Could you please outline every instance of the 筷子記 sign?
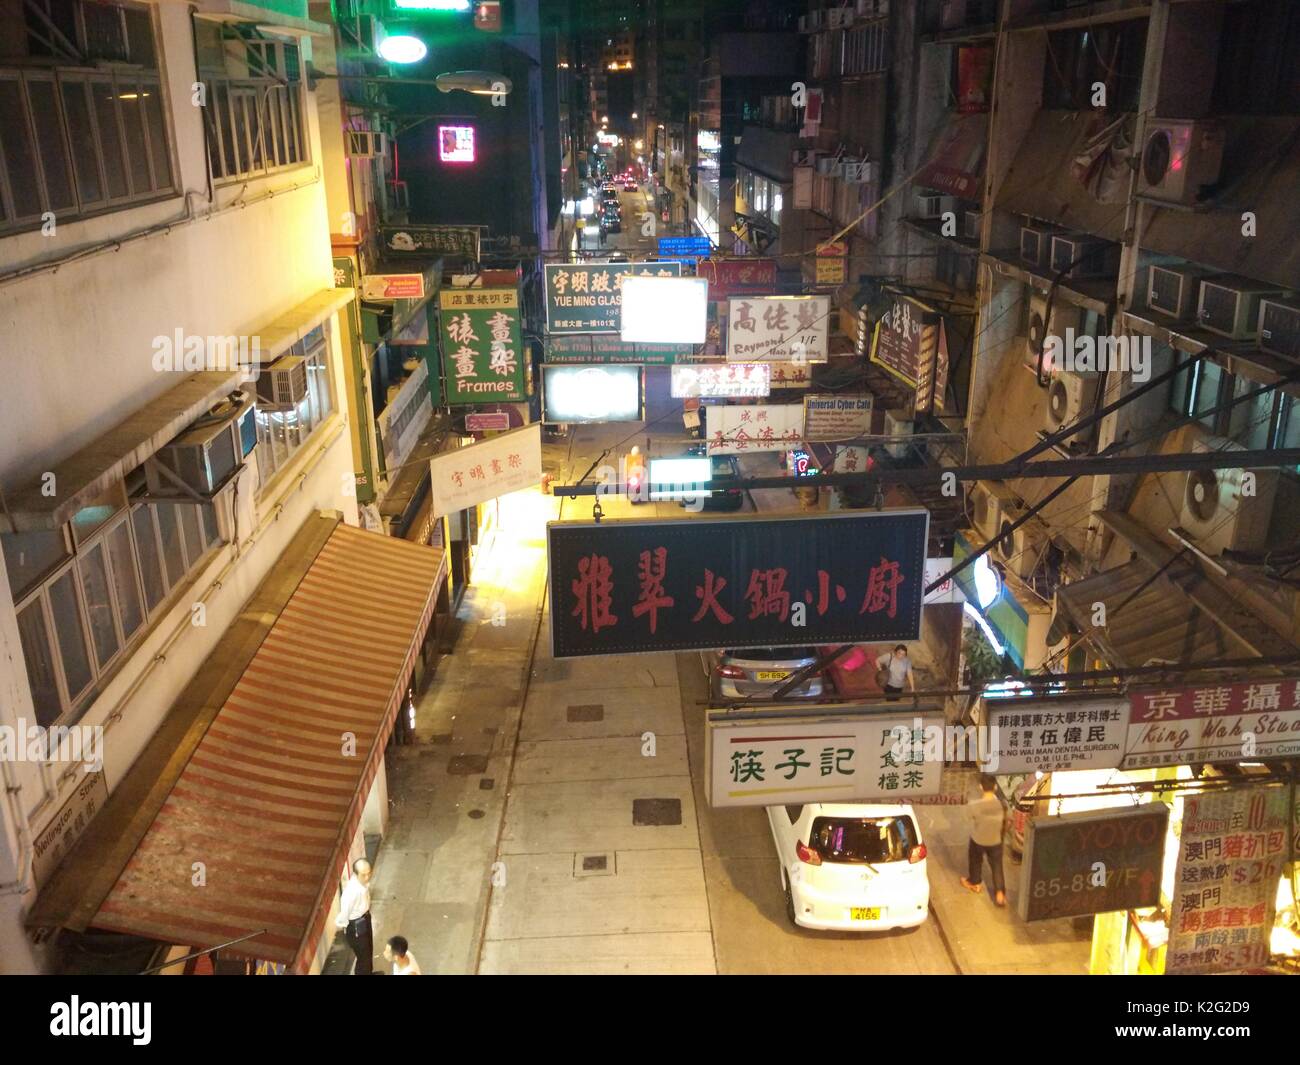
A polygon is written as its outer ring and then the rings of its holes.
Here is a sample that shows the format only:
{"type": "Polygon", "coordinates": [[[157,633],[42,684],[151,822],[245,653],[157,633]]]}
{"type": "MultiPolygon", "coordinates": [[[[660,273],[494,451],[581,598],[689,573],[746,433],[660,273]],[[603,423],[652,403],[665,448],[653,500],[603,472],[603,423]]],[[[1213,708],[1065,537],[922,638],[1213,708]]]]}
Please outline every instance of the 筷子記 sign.
{"type": "Polygon", "coordinates": [[[761,720],[732,721],[723,713],[710,713],[707,724],[708,802],[715,807],[879,801],[902,802],[939,793],[943,762],[925,758],[911,739],[918,727],[943,726],[942,711],[930,710],[904,715],[863,708],[835,714],[834,718],[781,717],[779,709],[761,720]]]}
{"type": "Polygon", "coordinates": [[[546,330],[551,334],[574,333],[619,333],[621,328],[621,293],[622,279],[627,276],[681,277],[681,262],[658,262],[654,263],[588,264],[545,264],[546,330]]]}
{"type": "Polygon", "coordinates": [[[535,423],[479,443],[435,455],[430,460],[432,513],[437,516],[449,514],[539,483],[542,476],[540,423],[535,423]]]}
{"type": "Polygon", "coordinates": [[[1291,789],[1284,785],[1248,787],[1185,797],[1174,884],[1172,888],[1165,974],[1198,974],[1233,971],[1263,965],[1269,958],[1279,880],[1287,858],[1291,789]]]}
{"type": "Polygon", "coordinates": [[[1022,920],[1030,921],[1062,918],[1158,905],[1162,867],[1170,809],[1162,802],[1030,819],[1027,829],[1018,906],[1022,920]]]}
{"type": "Polygon", "coordinates": [[[806,363],[828,361],[830,299],[824,296],[760,296],[729,299],[726,339],[726,356],[728,361],[744,362],[769,361],[806,363]]]}
{"type": "Polygon", "coordinates": [[[707,411],[708,434],[707,449],[709,454],[738,454],[756,452],[787,450],[801,443],[803,434],[803,405],[795,404],[736,405],[712,406],[707,411]]]}
{"type": "Polygon", "coordinates": [[[809,395],[804,398],[804,442],[832,442],[859,439],[870,434],[873,405],[873,396],[869,393],[851,395],[809,395]]]}
{"type": "Polygon", "coordinates": [[[1123,758],[1129,719],[1128,701],[1124,695],[1085,698],[1045,695],[983,699],[984,715],[998,755],[998,772],[1006,774],[1116,768],[1123,758]]]}
{"type": "Polygon", "coordinates": [[[554,657],[711,648],[764,647],[917,639],[919,632],[929,512],[909,509],[752,519],[711,518],[553,522],[547,528],[554,657]]]}
{"type": "Polygon", "coordinates": [[[526,356],[522,349],[517,289],[456,288],[443,290],[440,295],[441,315],[441,342],[445,371],[448,404],[461,405],[495,401],[520,401],[526,398],[526,356]]]}

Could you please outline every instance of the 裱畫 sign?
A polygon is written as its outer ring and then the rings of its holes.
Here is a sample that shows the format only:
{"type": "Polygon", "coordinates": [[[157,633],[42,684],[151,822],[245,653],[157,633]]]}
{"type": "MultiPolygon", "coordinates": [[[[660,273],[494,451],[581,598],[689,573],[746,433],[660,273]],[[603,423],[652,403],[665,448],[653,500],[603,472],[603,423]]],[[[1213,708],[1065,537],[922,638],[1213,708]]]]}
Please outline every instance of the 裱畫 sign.
{"type": "Polygon", "coordinates": [[[526,399],[526,354],[522,347],[517,289],[455,288],[443,290],[440,295],[441,316],[441,345],[445,371],[448,404],[461,405],[495,401],[521,401],[526,399]]]}
{"type": "Polygon", "coordinates": [[[650,263],[594,264],[546,264],[544,268],[546,299],[546,327],[549,334],[590,333],[619,333],[621,329],[621,287],[624,276],[681,277],[681,262],[655,262],[650,263]]]}

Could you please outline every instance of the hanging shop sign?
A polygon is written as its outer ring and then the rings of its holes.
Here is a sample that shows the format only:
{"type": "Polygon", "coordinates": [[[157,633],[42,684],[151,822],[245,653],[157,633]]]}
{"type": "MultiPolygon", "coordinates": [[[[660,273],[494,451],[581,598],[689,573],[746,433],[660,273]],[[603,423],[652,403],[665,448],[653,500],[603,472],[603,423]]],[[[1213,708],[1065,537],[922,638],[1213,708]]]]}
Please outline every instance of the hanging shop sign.
{"type": "Polygon", "coordinates": [[[806,364],[779,362],[765,363],[771,367],[771,373],[772,387],[777,389],[790,388],[807,388],[811,386],[811,367],[806,364]]]}
{"type": "Polygon", "coordinates": [[[815,258],[815,280],[817,284],[841,285],[845,282],[848,247],[846,242],[838,241],[819,246],[815,258]]]}
{"type": "MultiPolygon", "coordinates": [[[[905,297],[898,297],[876,325],[870,360],[885,369],[917,392],[915,407],[920,414],[929,411],[933,403],[939,372],[936,368],[941,325],[937,312],[923,304],[905,297]]],[[[946,390],[947,367],[945,354],[945,364],[942,371],[943,386],[946,390]]]]}
{"type": "Polygon", "coordinates": [[[763,296],[734,298],[728,300],[727,360],[740,362],[769,361],[806,363],[827,361],[829,346],[830,298],[825,296],[763,296]]]}
{"type": "Polygon", "coordinates": [[[943,727],[942,710],[927,710],[905,715],[882,713],[863,707],[830,718],[782,717],[779,711],[759,721],[731,722],[724,713],[710,713],[706,730],[707,797],[712,807],[755,806],[813,803],[904,802],[940,792],[943,762],[926,758],[912,739],[917,728],[943,727]]]}
{"type": "Polygon", "coordinates": [[[709,300],[715,302],[723,302],[735,296],[771,292],[776,286],[776,259],[746,258],[729,260],[700,260],[696,265],[696,276],[706,278],[709,284],[709,300]]]}
{"type": "Polygon", "coordinates": [[[448,404],[459,405],[496,401],[521,401],[527,399],[526,382],[527,359],[522,347],[517,289],[472,288],[468,289],[446,289],[440,294],[441,316],[441,344],[445,370],[448,404]]]}
{"type": "Polygon", "coordinates": [[[42,831],[35,837],[32,847],[32,868],[34,880],[38,886],[44,883],[86,829],[98,810],[102,808],[109,795],[104,772],[100,770],[84,775],[60,810],[42,831]]]}
{"type": "Polygon", "coordinates": [[[709,436],[707,445],[709,454],[721,455],[771,451],[783,451],[802,442],[804,407],[800,404],[781,404],[777,405],[727,405],[710,407],[707,415],[709,436]]]}
{"type": "Polygon", "coordinates": [[[1128,730],[1129,710],[1127,696],[1081,698],[1047,695],[993,697],[986,695],[983,701],[985,720],[998,756],[998,772],[1006,774],[1091,769],[1112,769],[1121,765],[1128,730]]]}
{"type": "Polygon", "coordinates": [[[708,304],[706,280],[693,277],[644,277],[630,276],[623,279],[620,337],[625,342],[702,344],[706,341],[708,304]]]}
{"type": "Polygon", "coordinates": [[[557,366],[543,364],[542,368],[544,420],[551,423],[572,423],[638,421],[642,418],[641,368],[637,366],[557,366]]]}
{"type": "Polygon", "coordinates": [[[691,345],[656,343],[628,343],[611,334],[593,334],[589,335],[565,335],[548,337],[546,341],[546,362],[560,364],[621,364],[668,365],[690,358],[695,350],[691,345]]]}
{"type": "Polygon", "coordinates": [[[1290,822],[1290,789],[1285,786],[1259,786],[1189,796],[1185,798],[1171,906],[1165,975],[1227,972],[1263,965],[1269,958],[1279,880],[1287,857],[1290,822]]]}
{"type": "Polygon", "coordinates": [[[430,460],[432,511],[435,516],[452,514],[495,498],[538,484],[542,478],[540,422],[475,444],[435,455],[430,460]]]}
{"type": "Polygon", "coordinates": [[[723,365],[674,365],[671,369],[671,397],[676,398],[746,398],[767,396],[771,389],[771,364],[763,363],[748,364],[731,363],[723,365]]]}
{"type": "Polygon", "coordinates": [[[1137,806],[1032,818],[1027,827],[1018,904],[1022,921],[1058,919],[1158,905],[1165,845],[1168,829],[1169,807],[1157,802],[1137,806]]]}
{"type": "Polygon", "coordinates": [[[804,441],[809,442],[832,442],[857,439],[870,435],[873,404],[873,396],[869,393],[852,395],[809,395],[804,398],[804,441]]]}
{"type": "Polygon", "coordinates": [[[404,299],[422,299],[425,294],[424,276],[420,273],[409,273],[393,274],[381,274],[363,275],[362,279],[361,294],[363,299],[377,301],[404,299]]]}
{"type": "Polygon", "coordinates": [[[510,414],[504,411],[466,413],[465,417],[465,428],[468,433],[478,432],[508,430],[510,426],[510,414]]]}
{"type": "Polygon", "coordinates": [[[708,236],[698,235],[696,236],[661,237],[657,238],[657,256],[662,259],[674,259],[678,261],[693,262],[700,258],[707,258],[713,248],[708,236]]]}
{"type": "Polygon", "coordinates": [[[928,511],[892,510],[756,519],[657,519],[645,521],[566,522],[547,525],[554,657],[730,647],[770,647],[915,639],[919,636],[928,511]]]}
{"type": "Polygon", "coordinates": [[[621,287],[624,276],[681,277],[682,267],[680,262],[657,263],[585,264],[545,264],[545,278],[547,331],[552,334],[593,333],[601,332],[618,334],[621,328],[621,287]]]}
{"type": "Polygon", "coordinates": [[[393,252],[420,253],[478,260],[480,256],[480,229],[471,226],[429,225],[407,225],[403,226],[380,226],[380,238],[385,248],[393,252]]]}
{"type": "Polygon", "coordinates": [[[1130,720],[1123,768],[1229,761],[1278,759],[1300,756],[1300,678],[1279,679],[1223,684],[1204,684],[1130,693],[1130,720]]]}
{"type": "MultiPolygon", "coordinates": [[[[925,583],[927,588],[935,581],[943,576],[943,582],[926,594],[924,600],[925,605],[945,603],[961,603],[965,601],[965,597],[954,578],[947,576],[953,568],[953,558],[927,558],[925,570],[925,583]]],[[[837,453],[837,464],[839,458],[837,453]]]]}
{"type": "Polygon", "coordinates": [[[400,467],[415,445],[432,415],[433,405],[428,383],[428,365],[421,359],[417,367],[403,383],[392,400],[375,421],[383,447],[386,469],[393,470],[400,467]]]}

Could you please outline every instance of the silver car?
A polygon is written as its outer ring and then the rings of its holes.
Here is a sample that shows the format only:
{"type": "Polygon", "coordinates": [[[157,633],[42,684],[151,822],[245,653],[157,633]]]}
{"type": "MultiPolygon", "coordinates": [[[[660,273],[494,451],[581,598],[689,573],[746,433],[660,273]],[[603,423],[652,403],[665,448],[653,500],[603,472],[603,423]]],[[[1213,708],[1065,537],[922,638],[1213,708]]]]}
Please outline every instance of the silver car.
{"type": "MultiPolygon", "coordinates": [[[[819,657],[813,647],[786,647],[718,651],[710,653],[709,668],[712,699],[719,703],[733,702],[751,698],[772,700],[774,691],[797,670],[813,664],[819,657]]],[[[780,697],[782,701],[821,698],[826,691],[826,682],[820,670],[806,678],[797,686],[780,697]]]]}

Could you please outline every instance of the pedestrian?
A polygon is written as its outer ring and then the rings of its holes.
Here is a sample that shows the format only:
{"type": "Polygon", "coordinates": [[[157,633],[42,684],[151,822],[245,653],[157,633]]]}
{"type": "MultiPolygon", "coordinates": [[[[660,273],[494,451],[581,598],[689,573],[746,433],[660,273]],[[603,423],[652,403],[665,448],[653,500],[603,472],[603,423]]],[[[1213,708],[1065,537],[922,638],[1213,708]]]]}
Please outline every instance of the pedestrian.
{"type": "Polygon", "coordinates": [[[392,975],[422,975],[421,971],[414,956],[409,950],[409,944],[405,937],[397,935],[390,938],[384,952],[385,959],[393,964],[392,975]]]}
{"type": "Polygon", "coordinates": [[[344,931],[345,938],[356,957],[355,975],[370,975],[373,971],[373,930],[371,917],[369,884],[372,876],[372,867],[366,859],[360,857],[352,865],[352,876],[343,890],[335,925],[344,931]]]}
{"type": "Polygon", "coordinates": [[[877,678],[888,700],[896,699],[904,689],[905,684],[914,693],[915,683],[911,660],[908,655],[907,645],[899,643],[890,654],[880,656],[877,660],[877,678]]]}
{"type": "Polygon", "coordinates": [[[1003,908],[1006,904],[1003,862],[1003,838],[1005,826],[1005,809],[996,792],[996,780],[991,774],[980,774],[981,797],[969,806],[971,817],[971,831],[968,849],[968,876],[959,878],[963,887],[976,894],[981,891],[983,862],[987,857],[991,870],[995,904],[1003,908]]]}

